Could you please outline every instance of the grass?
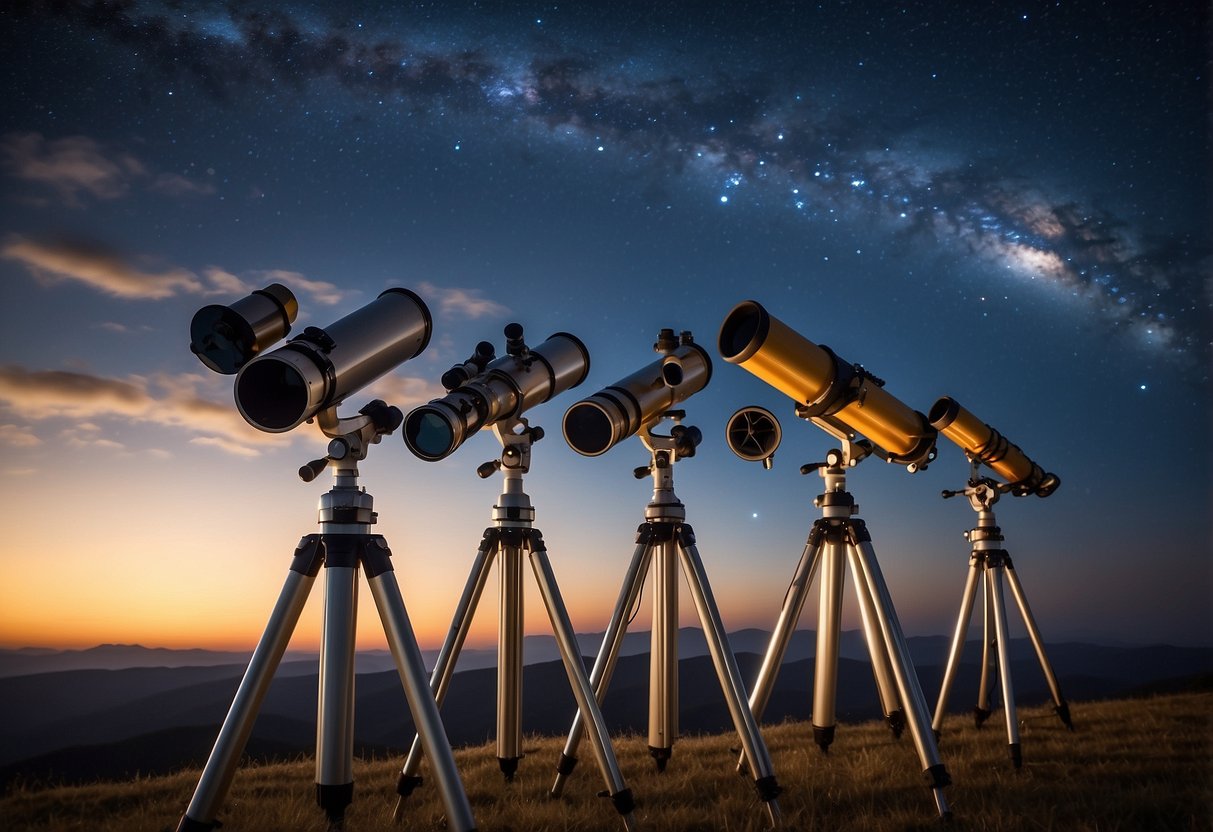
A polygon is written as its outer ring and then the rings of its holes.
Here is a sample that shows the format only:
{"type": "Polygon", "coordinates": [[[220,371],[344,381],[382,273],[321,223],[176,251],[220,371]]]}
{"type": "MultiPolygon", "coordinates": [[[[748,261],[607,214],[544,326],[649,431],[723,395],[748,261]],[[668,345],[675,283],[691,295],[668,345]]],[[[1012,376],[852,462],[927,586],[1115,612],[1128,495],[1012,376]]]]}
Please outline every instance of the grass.
{"type": "MultiPolygon", "coordinates": [[[[945,790],[955,816],[946,828],[958,832],[1131,832],[1194,832],[1213,829],[1213,692],[1072,705],[1077,732],[1068,733],[1048,708],[1020,708],[1023,769],[1012,769],[999,712],[978,732],[968,716],[954,716],[945,723],[941,753],[955,784],[945,790]]],[[[897,742],[880,722],[841,725],[828,757],[815,748],[808,725],[788,722],[763,729],[783,793],[780,797],[785,829],[887,832],[941,827],[909,736],[897,742]]],[[[665,774],[656,773],[643,736],[616,737],[615,746],[624,775],[637,798],[640,829],[668,832],[744,832],[768,828],[768,818],[751,785],[733,772],[735,735],[682,737],[665,774]]],[[[604,787],[587,745],[561,800],[546,798],[563,739],[534,737],[513,783],[503,783],[491,745],[457,750],[457,760],[480,829],[504,832],[623,829],[610,802],[595,795],[604,787]]],[[[173,830],[192,793],[199,772],[189,771],[170,776],[62,788],[17,787],[0,799],[0,827],[6,830],[129,832],[173,830]]],[[[304,760],[240,769],[221,817],[225,830],[321,832],[327,823],[314,801],[312,762],[304,760]]],[[[439,796],[429,781],[409,799],[407,821],[399,827],[390,820],[400,759],[356,761],[356,794],[345,820],[349,832],[446,829],[439,796]]]]}

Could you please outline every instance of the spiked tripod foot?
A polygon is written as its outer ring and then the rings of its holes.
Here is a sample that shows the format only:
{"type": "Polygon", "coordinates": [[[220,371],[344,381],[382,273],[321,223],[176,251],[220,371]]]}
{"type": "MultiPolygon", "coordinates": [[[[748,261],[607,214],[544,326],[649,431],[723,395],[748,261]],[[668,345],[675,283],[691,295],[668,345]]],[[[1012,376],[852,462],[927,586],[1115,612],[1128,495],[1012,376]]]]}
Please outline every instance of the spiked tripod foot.
{"type": "Polygon", "coordinates": [[[835,726],[821,727],[814,725],[813,730],[814,739],[816,743],[821,749],[823,753],[828,753],[829,747],[834,742],[835,726]]]}
{"type": "Polygon", "coordinates": [[[654,760],[658,772],[661,773],[665,771],[669,760],[672,756],[672,747],[662,748],[649,746],[649,751],[654,760]]]}
{"type": "Polygon", "coordinates": [[[498,758],[499,767],[503,774],[506,782],[513,782],[521,757],[515,757],[513,758],[498,758]]]}

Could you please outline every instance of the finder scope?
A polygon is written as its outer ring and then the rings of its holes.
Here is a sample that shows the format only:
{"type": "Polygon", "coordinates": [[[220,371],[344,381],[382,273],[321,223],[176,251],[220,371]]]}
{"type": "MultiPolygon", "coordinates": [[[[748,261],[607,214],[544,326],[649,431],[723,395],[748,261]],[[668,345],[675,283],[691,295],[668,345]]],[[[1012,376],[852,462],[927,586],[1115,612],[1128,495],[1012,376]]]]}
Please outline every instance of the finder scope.
{"type": "Polygon", "coordinates": [[[1009,483],[1011,492],[1016,496],[1034,494],[1040,497],[1048,497],[1060,484],[1060,477],[1047,472],[995,429],[982,421],[950,397],[942,397],[933,404],[928,415],[931,424],[950,440],[959,446],[970,458],[984,463],[1009,483]]]}
{"type": "Polygon", "coordinates": [[[906,465],[912,471],[923,467],[934,458],[936,433],[924,415],[906,405],[884,389],[884,383],[859,365],[846,362],[827,347],[814,344],[774,317],[757,301],[747,300],[734,307],[723,321],[718,338],[718,349],[726,361],[739,365],[796,401],[798,415],[804,418],[832,419],[870,440],[888,461],[906,465]]]}
{"type": "Polygon", "coordinates": [[[248,361],[240,370],[235,382],[235,398],[238,411],[251,425],[265,432],[278,433],[289,431],[326,408],[340,403],[348,396],[424,350],[431,338],[432,320],[427,306],[414,292],[401,288],[390,288],[363,307],[324,328],[309,327],[282,347],[248,361]]]}
{"type": "Polygon", "coordinates": [[[505,326],[507,355],[494,359],[492,344],[481,342],[469,360],[444,374],[442,383],[455,385],[446,396],[412,410],[405,419],[403,438],[410,451],[423,460],[436,461],[450,455],[474,433],[501,420],[519,417],[527,410],[581,383],[589,372],[590,355],[581,340],[568,333],[558,332],[533,349],[526,346],[521,325],[514,323],[505,326]]]}
{"type": "Polygon", "coordinates": [[[693,342],[692,334],[686,330],[676,337],[673,329],[662,329],[653,348],[661,357],[628,376],[571,406],[564,415],[563,430],[566,441],[573,450],[585,456],[599,456],[639,430],[660,420],[662,414],[705,387],[711,378],[712,365],[707,351],[693,342]]]}
{"type": "Polygon", "coordinates": [[[206,306],[196,312],[191,322],[191,350],[209,369],[222,374],[231,375],[237,373],[245,363],[286,336],[298,313],[298,303],[292,292],[283,284],[273,283],[227,306],[216,304],[206,306]]]}

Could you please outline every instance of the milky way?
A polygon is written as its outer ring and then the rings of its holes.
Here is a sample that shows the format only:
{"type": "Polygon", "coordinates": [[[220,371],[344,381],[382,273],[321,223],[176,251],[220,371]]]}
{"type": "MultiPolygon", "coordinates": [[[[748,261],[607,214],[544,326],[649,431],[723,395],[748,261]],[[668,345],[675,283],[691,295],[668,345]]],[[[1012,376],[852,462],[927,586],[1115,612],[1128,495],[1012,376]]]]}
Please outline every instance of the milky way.
{"type": "Polygon", "coordinates": [[[1088,197],[1077,197],[954,153],[926,152],[906,128],[844,111],[824,95],[796,92],[799,80],[759,65],[736,72],[670,73],[658,51],[614,47],[596,50],[564,43],[553,36],[518,38],[523,47],[455,26],[436,37],[423,25],[392,31],[303,12],[249,12],[232,5],[105,3],[20,4],[22,13],[91,28],[167,79],[192,79],[217,103],[231,105],[282,83],[301,91],[320,84],[334,85],[354,102],[385,100],[418,113],[442,111],[481,125],[503,126],[529,142],[548,138],[625,151],[630,164],[677,172],[721,205],[743,198],[767,208],[803,214],[809,221],[841,216],[875,222],[885,234],[920,239],[981,258],[1015,278],[1039,281],[1074,298],[1079,305],[1144,348],[1182,359],[1202,356],[1208,348],[1210,250],[1207,241],[1187,234],[1148,235],[1088,197]]]}

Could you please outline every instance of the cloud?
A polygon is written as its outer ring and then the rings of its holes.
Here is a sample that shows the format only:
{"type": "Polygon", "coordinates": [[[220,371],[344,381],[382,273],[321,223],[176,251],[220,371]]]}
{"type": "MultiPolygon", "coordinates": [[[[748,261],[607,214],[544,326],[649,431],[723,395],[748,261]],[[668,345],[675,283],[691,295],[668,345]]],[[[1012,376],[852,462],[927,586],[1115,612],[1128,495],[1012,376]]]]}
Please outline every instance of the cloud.
{"type": "Polygon", "coordinates": [[[84,207],[84,197],[107,201],[125,197],[136,187],[144,187],[151,191],[170,196],[209,195],[216,191],[212,183],[195,181],[179,173],[153,173],[144,162],[128,152],[106,147],[90,137],[79,135],[48,139],[38,132],[12,132],[0,138],[0,163],[11,177],[51,189],[65,205],[76,208],[84,207]]]}
{"type": "Polygon", "coordinates": [[[435,305],[442,316],[468,318],[474,319],[487,316],[509,314],[509,308],[490,299],[482,298],[480,290],[451,287],[440,287],[432,283],[424,281],[418,284],[418,290],[427,303],[435,305]]]}
{"type": "MultiPolygon", "coordinates": [[[[207,267],[201,276],[180,266],[157,264],[148,256],[132,256],[100,243],[79,239],[35,240],[12,235],[0,248],[0,257],[22,263],[37,277],[44,280],[71,280],[110,295],[127,299],[159,300],[183,294],[224,296],[233,300],[268,282],[281,282],[322,305],[332,305],[345,300],[347,293],[331,283],[310,279],[297,272],[278,269],[255,271],[251,273],[254,280],[247,280],[216,266],[207,267]]],[[[118,332],[128,330],[122,324],[105,323],[99,326],[118,332]]]]}
{"type": "Polygon", "coordinates": [[[76,422],[69,431],[69,439],[77,444],[110,447],[118,446],[94,420],[115,419],[140,422],[180,429],[207,439],[209,443],[230,453],[255,457],[268,447],[285,445],[291,441],[289,435],[261,433],[246,424],[232,404],[220,404],[206,396],[207,388],[217,386],[227,380],[192,374],[161,375],[150,379],[136,376],[120,379],[66,371],[35,371],[12,365],[0,365],[0,410],[7,410],[33,422],[66,418],[76,422]]]}
{"type": "Polygon", "coordinates": [[[377,398],[406,412],[414,407],[445,395],[446,391],[440,384],[426,379],[389,374],[365,388],[364,393],[369,399],[377,398]]]}
{"type": "Polygon", "coordinates": [[[198,277],[188,270],[171,266],[158,268],[137,266],[120,252],[100,244],[76,240],[63,240],[43,242],[13,237],[0,248],[0,256],[23,263],[39,278],[74,280],[110,295],[133,299],[163,299],[183,292],[200,293],[206,288],[198,277]]]}
{"type": "Polygon", "coordinates": [[[297,272],[277,269],[256,272],[255,274],[264,281],[283,283],[293,289],[298,290],[306,294],[314,301],[321,304],[330,306],[338,304],[346,298],[347,294],[332,283],[310,279],[297,272]]]}
{"type": "Polygon", "coordinates": [[[0,424],[0,443],[16,447],[35,447],[42,444],[41,440],[27,428],[12,424],[0,424]]]}

